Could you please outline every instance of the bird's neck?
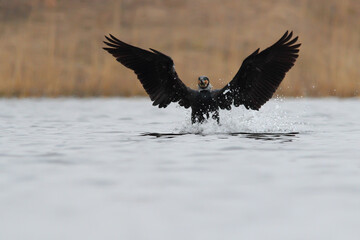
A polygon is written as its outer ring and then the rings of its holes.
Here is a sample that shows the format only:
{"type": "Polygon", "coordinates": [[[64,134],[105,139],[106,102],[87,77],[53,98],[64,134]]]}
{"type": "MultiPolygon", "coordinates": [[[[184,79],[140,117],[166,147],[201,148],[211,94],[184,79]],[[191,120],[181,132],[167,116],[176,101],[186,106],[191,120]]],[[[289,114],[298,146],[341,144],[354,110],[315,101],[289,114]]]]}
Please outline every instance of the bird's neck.
{"type": "Polygon", "coordinates": [[[211,84],[207,84],[209,85],[205,88],[202,88],[198,86],[198,90],[199,92],[204,91],[210,91],[212,89],[212,85],[211,84]]]}

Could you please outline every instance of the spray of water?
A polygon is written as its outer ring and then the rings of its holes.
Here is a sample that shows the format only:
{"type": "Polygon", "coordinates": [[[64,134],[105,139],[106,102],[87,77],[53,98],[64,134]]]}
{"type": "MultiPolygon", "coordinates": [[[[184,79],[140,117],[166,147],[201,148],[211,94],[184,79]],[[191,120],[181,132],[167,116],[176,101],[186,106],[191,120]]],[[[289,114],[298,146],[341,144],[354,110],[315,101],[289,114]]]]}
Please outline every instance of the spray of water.
{"type": "Polygon", "coordinates": [[[298,121],[299,117],[298,113],[292,109],[283,109],[284,104],[283,103],[284,99],[277,98],[269,102],[258,111],[246,110],[244,107],[234,108],[230,111],[225,111],[227,110],[220,111],[220,125],[214,120],[210,119],[206,122],[202,124],[189,124],[190,120],[190,116],[187,116],[185,121],[181,125],[174,130],[181,133],[201,134],[206,135],[212,134],[237,133],[241,132],[246,133],[276,133],[299,132],[304,131],[304,123],[298,121]]]}

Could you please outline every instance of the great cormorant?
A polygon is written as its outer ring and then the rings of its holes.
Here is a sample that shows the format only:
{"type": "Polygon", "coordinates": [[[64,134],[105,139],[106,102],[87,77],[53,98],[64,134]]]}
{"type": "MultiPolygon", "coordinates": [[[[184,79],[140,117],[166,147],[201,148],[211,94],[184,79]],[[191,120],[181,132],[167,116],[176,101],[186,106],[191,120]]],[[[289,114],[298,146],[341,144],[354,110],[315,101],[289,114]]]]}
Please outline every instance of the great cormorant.
{"type": "Polygon", "coordinates": [[[299,48],[301,44],[296,44],[298,37],[292,38],[292,33],[287,31],[275,44],[260,52],[258,49],[246,58],[243,62],[240,68],[232,80],[225,86],[221,89],[213,90],[208,77],[202,75],[198,79],[198,89],[196,90],[189,88],[181,81],[176,72],[173,61],[170,57],[150,47],[150,51],[139,48],[123,42],[111,35],[103,42],[107,45],[104,49],[114,56],[120,63],[134,71],[152,101],[154,106],[161,108],[165,108],[172,102],[178,102],[180,106],[187,108],[191,107],[192,111],[191,119],[193,124],[197,122],[201,123],[210,117],[219,122],[219,109],[225,109],[230,110],[232,105],[236,107],[243,105],[248,109],[257,110],[270,99],[289,70],[294,64],[298,56],[299,48]]]}

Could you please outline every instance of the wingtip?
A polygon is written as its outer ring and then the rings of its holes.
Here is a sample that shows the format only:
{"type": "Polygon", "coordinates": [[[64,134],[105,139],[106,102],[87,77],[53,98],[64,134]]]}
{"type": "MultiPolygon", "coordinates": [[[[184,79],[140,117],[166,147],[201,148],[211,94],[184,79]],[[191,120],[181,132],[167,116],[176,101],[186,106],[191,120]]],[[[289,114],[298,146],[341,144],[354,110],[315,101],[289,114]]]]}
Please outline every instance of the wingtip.
{"type": "MultiPolygon", "coordinates": [[[[287,42],[292,38],[293,32],[292,31],[285,37],[286,38],[282,41],[287,42]]],[[[287,30],[287,32],[288,32],[288,31],[287,30]]]]}
{"type": "Polygon", "coordinates": [[[157,54],[162,55],[164,55],[162,53],[152,48],[148,48],[153,52],[157,54]]]}
{"type": "Polygon", "coordinates": [[[105,35],[106,40],[111,41],[111,39],[107,36],[105,35]]]}
{"type": "Polygon", "coordinates": [[[287,30],[285,33],[275,44],[288,45],[286,46],[291,45],[297,42],[298,40],[298,36],[297,36],[293,38],[293,31],[291,31],[287,30]]]}
{"type": "Polygon", "coordinates": [[[282,36],[275,44],[279,44],[283,42],[287,39],[288,35],[288,29],[282,36]]]}
{"type": "Polygon", "coordinates": [[[112,35],[109,33],[106,35],[104,35],[105,38],[109,40],[112,35]]]}
{"type": "Polygon", "coordinates": [[[109,33],[109,36],[114,40],[118,41],[120,40],[116,38],[116,37],[109,33]]]}
{"type": "Polygon", "coordinates": [[[129,45],[120,40],[110,33],[109,32],[109,36],[105,36],[106,39],[109,43],[119,46],[129,45]]]}

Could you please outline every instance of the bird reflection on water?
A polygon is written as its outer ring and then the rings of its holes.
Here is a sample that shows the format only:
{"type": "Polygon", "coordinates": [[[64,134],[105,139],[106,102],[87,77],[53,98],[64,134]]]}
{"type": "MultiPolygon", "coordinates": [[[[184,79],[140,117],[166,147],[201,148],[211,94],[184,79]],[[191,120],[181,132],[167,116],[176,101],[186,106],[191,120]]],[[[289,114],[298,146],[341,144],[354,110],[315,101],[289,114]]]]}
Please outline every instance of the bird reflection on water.
{"type": "MultiPolygon", "coordinates": [[[[296,139],[298,138],[299,132],[274,133],[270,133],[242,132],[236,132],[232,133],[219,133],[218,135],[222,137],[223,138],[229,138],[226,136],[237,136],[250,139],[266,141],[275,141],[283,143],[287,142],[291,142],[296,139]]],[[[149,133],[144,133],[140,135],[143,136],[148,136],[158,138],[173,138],[185,135],[193,134],[196,135],[207,136],[207,134],[197,133],[160,133],[152,132],[154,133],[147,132],[149,133]]]]}

